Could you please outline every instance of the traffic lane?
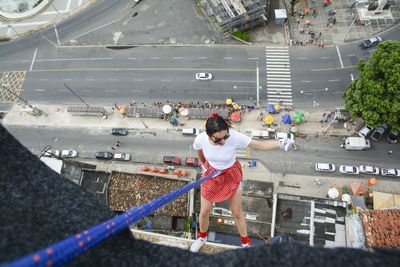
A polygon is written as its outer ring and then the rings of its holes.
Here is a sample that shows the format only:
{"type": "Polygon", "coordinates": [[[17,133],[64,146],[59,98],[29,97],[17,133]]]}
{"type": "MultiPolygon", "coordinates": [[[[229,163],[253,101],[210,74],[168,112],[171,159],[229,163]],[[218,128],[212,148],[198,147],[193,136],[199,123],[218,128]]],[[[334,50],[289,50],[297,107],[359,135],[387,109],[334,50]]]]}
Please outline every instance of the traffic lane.
{"type": "Polygon", "coordinates": [[[95,158],[95,153],[99,151],[108,151],[114,153],[123,152],[131,154],[131,161],[144,162],[157,162],[162,163],[163,156],[167,155],[180,156],[182,163],[187,156],[195,156],[195,152],[191,147],[195,138],[187,138],[183,137],[178,133],[171,133],[167,131],[161,131],[153,132],[151,131],[141,132],[137,130],[129,130],[128,136],[114,136],[110,134],[111,128],[94,127],[86,128],[29,127],[21,126],[6,126],[8,131],[25,146],[37,155],[48,145],[53,149],[74,149],[79,153],[77,158],[95,158]],[[115,146],[119,140],[119,147],[115,146]],[[112,145],[117,150],[112,150],[112,145]]]}
{"type": "Polygon", "coordinates": [[[163,99],[174,98],[184,100],[196,101],[202,99],[212,97],[213,99],[225,101],[226,97],[236,97],[238,99],[248,98],[248,96],[256,94],[256,87],[255,72],[247,71],[243,72],[239,71],[222,71],[212,72],[215,78],[210,81],[199,81],[195,80],[193,72],[185,70],[177,71],[146,71],[86,72],[82,71],[76,72],[73,71],[69,72],[60,71],[54,72],[29,72],[23,86],[22,96],[28,100],[43,101],[55,101],[65,103],[69,103],[79,101],[73,94],[64,84],[65,84],[86,101],[103,103],[112,102],[116,100],[130,99],[135,96],[138,99],[147,100],[155,98],[159,100],[163,99]]]}

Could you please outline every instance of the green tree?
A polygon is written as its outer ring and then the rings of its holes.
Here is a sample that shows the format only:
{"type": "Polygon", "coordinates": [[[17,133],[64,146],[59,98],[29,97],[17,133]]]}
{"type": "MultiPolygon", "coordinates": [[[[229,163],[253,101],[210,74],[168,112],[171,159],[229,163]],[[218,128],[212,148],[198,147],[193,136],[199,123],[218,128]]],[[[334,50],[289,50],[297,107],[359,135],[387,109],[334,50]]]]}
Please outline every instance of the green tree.
{"type": "Polygon", "coordinates": [[[359,78],[350,83],[347,87],[347,91],[343,95],[345,102],[345,106],[351,113],[352,117],[361,117],[366,125],[372,127],[376,127],[380,125],[384,122],[391,126],[393,131],[400,131],[400,42],[394,41],[386,41],[379,44],[377,49],[370,58],[368,63],[361,59],[357,65],[359,72],[359,78]]]}

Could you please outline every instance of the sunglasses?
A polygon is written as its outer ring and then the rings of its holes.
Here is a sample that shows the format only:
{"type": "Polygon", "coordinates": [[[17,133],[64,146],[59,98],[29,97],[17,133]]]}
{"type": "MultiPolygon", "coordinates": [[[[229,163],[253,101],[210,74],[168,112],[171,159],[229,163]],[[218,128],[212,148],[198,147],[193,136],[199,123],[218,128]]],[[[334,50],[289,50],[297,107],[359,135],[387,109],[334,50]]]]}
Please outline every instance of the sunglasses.
{"type": "Polygon", "coordinates": [[[215,143],[219,143],[223,140],[227,140],[230,136],[229,134],[225,135],[224,137],[220,138],[216,138],[214,139],[210,137],[211,141],[215,143]]]}

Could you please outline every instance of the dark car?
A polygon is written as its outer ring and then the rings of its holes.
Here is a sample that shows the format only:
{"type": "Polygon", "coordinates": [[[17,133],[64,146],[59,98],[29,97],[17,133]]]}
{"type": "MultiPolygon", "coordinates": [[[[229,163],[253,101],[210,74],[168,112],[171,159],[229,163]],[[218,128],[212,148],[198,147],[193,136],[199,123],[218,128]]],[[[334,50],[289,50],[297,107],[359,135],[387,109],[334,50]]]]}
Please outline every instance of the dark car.
{"type": "Polygon", "coordinates": [[[197,167],[201,166],[201,164],[198,158],[194,157],[187,157],[185,161],[186,165],[191,166],[197,167]]]}
{"type": "Polygon", "coordinates": [[[113,157],[113,153],[109,152],[96,152],[96,154],[95,155],[97,159],[112,159],[113,157]]]}
{"type": "Polygon", "coordinates": [[[129,133],[128,132],[126,129],[120,128],[113,128],[111,132],[112,135],[125,136],[129,133]]]}
{"type": "Polygon", "coordinates": [[[165,163],[178,165],[180,164],[180,160],[179,157],[173,156],[164,156],[163,161],[165,163]]]}
{"type": "Polygon", "coordinates": [[[364,40],[361,44],[362,47],[365,48],[370,48],[378,45],[379,43],[383,41],[383,39],[379,36],[375,36],[377,37],[371,37],[370,39],[366,40],[364,40]]]}
{"type": "Polygon", "coordinates": [[[371,134],[371,139],[373,139],[375,141],[379,141],[388,128],[388,125],[385,123],[382,124],[382,125],[374,129],[374,130],[371,134]]]}
{"type": "Polygon", "coordinates": [[[390,132],[387,137],[388,142],[394,144],[398,142],[399,134],[399,132],[390,132]]]}

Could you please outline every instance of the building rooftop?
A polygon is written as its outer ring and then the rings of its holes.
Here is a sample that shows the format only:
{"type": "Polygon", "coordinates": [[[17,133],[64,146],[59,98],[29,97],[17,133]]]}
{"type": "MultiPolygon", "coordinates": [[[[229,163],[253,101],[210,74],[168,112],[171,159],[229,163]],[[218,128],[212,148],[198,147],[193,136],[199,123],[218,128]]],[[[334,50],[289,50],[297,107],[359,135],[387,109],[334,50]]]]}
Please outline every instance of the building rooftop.
{"type": "MultiPolygon", "coordinates": [[[[126,211],[133,207],[137,207],[173,191],[188,184],[188,181],[167,178],[163,178],[159,176],[154,176],[150,174],[137,174],[113,172],[108,189],[108,203],[110,208],[115,211],[126,211]]],[[[187,215],[188,207],[188,195],[186,193],[174,201],[159,209],[154,213],[164,215],[185,217],[187,215]]]]}
{"type": "Polygon", "coordinates": [[[278,194],[277,199],[276,217],[274,231],[274,236],[281,235],[288,235],[292,237],[298,242],[315,246],[330,247],[346,247],[345,222],[344,218],[347,212],[345,202],[291,195],[282,194],[278,194]]]}
{"type": "Polygon", "coordinates": [[[386,210],[378,210],[362,211],[359,213],[363,226],[366,240],[368,247],[391,248],[400,248],[400,209],[390,209],[386,210]]]}

